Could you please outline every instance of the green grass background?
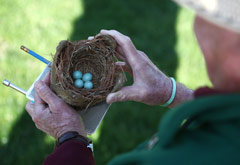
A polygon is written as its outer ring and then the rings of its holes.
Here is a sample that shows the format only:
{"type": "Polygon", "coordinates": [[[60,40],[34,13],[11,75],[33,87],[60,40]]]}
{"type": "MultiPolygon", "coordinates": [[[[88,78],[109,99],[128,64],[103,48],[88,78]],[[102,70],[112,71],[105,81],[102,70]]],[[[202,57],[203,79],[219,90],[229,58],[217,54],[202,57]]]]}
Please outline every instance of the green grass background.
{"type": "MultiPolygon", "coordinates": [[[[145,52],[156,65],[169,76],[174,76],[176,80],[183,83],[190,88],[194,89],[200,86],[211,85],[207,77],[205,65],[193,33],[192,26],[194,15],[191,11],[180,8],[173,3],[167,0],[150,0],[146,1],[130,0],[123,0],[119,1],[111,0],[73,0],[69,1],[63,0],[40,0],[36,1],[28,0],[0,0],[0,78],[1,82],[5,78],[24,89],[28,89],[32,83],[43,69],[45,65],[18,49],[21,45],[25,45],[51,61],[51,54],[55,54],[55,49],[59,41],[65,39],[76,40],[85,39],[89,36],[96,35],[102,29],[115,29],[131,37],[137,48],[145,52]]],[[[42,164],[45,157],[53,151],[54,147],[54,139],[37,130],[31,119],[24,109],[27,100],[24,95],[18,93],[9,88],[0,85],[0,152],[1,164],[7,165],[18,164],[22,165],[31,164],[42,164]]],[[[118,154],[129,151],[137,145],[154,134],[157,130],[159,121],[164,113],[169,110],[156,106],[148,106],[140,103],[132,102],[127,102],[123,103],[114,103],[107,114],[96,133],[91,136],[94,142],[96,164],[104,164],[118,154]]],[[[128,77],[128,85],[132,83],[132,79],[128,77]]]]}

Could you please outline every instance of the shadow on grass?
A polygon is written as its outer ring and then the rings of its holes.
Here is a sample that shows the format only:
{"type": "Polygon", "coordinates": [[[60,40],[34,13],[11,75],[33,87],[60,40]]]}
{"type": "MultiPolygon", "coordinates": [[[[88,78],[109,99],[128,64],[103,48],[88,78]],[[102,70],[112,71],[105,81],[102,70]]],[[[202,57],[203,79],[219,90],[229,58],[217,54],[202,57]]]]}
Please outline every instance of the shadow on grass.
{"type": "Polygon", "coordinates": [[[42,164],[46,156],[53,151],[54,147],[53,145],[49,145],[44,143],[44,137],[47,135],[39,130],[37,130],[31,118],[25,110],[23,110],[23,112],[20,118],[16,122],[13,127],[10,134],[9,135],[7,144],[0,147],[0,149],[1,165],[12,165],[16,164],[21,165],[42,164]]]}
{"type": "MultiPolygon", "coordinates": [[[[167,0],[150,0],[146,1],[132,0],[133,1],[125,0],[118,1],[112,0],[103,0],[99,1],[93,0],[84,0],[84,8],[85,12],[83,16],[75,21],[74,25],[74,30],[70,38],[72,40],[76,40],[85,39],[89,36],[96,35],[102,29],[115,29],[132,38],[134,43],[138,49],[144,51],[157,66],[169,76],[174,76],[178,62],[174,49],[176,41],[175,23],[178,9],[176,5],[167,0]]],[[[140,143],[150,137],[157,131],[159,121],[166,110],[158,106],[148,106],[140,103],[130,102],[118,103],[113,104],[103,121],[100,130],[100,134],[98,139],[95,143],[95,156],[96,164],[104,164],[118,154],[129,151],[135,147],[140,143]]],[[[42,163],[46,155],[51,153],[54,147],[53,145],[45,144],[44,140],[45,134],[38,130],[36,128],[28,114],[24,111],[22,115],[13,127],[9,136],[9,141],[5,146],[1,146],[0,150],[1,164],[38,164],[42,163]]],[[[130,85],[133,80],[129,77],[126,85],[130,85]]]]}
{"type": "MultiPolygon", "coordinates": [[[[144,51],[157,66],[169,76],[174,76],[178,62],[176,54],[174,50],[176,39],[175,25],[178,8],[175,4],[167,0],[150,0],[146,1],[132,0],[133,1],[125,0],[118,1],[112,0],[103,0],[99,1],[93,0],[84,0],[84,15],[75,21],[74,30],[70,38],[72,40],[86,39],[89,36],[97,35],[101,29],[113,29],[117,30],[131,38],[138,49],[144,51]]],[[[117,103],[113,104],[103,121],[100,128],[100,134],[98,140],[94,142],[96,164],[105,164],[115,156],[123,152],[127,152],[135,147],[140,143],[153,135],[157,130],[159,121],[162,115],[167,110],[157,106],[149,106],[133,102],[127,102],[125,103],[117,103]]],[[[132,83],[132,79],[128,76],[127,86],[132,83]]]]}

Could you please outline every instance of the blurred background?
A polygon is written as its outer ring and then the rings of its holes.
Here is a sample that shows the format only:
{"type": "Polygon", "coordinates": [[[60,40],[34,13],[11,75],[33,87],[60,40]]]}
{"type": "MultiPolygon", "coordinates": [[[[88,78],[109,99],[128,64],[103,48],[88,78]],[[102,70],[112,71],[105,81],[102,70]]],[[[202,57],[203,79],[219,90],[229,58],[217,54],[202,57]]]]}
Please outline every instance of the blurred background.
{"type": "MultiPolygon", "coordinates": [[[[80,40],[98,34],[101,29],[115,29],[130,37],[138,49],[144,51],[154,63],[164,72],[168,75],[176,78],[176,80],[183,83],[190,88],[194,89],[200,86],[211,85],[207,77],[204,62],[194,36],[192,27],[194,15],[191,11],[179,7],[169,0],[123,0],[119,1],[113,0],[73,0],[69,1],[63,0],[40,0],[36,1],[28,0],[0,0],[0,78],[2,82],[5,77],[15,84],[27,90],[41,72],[45,66],[44,64],[20,50],[20,46],[24,45],[48,59],[51,60],[59,41],[67,39],[72,40],[80,40]]],[[[18,164],[22,165],[31,164],[42,164],[46,156],[53,151],[55,140],[51,137],[37,130],[30,117],[25,111],[25,104],[28,102],[24,95],[18,93],[0,84],[0,152],[1,164],[7,165],[18,164]]],[[[163,114],[169,110],[158,106],[148,106],[140,103],[132,102],[126,102],[124,103],[114,103],[111,107],[97,131],[90,137],[93,139],[95,152],[94,156],[97,165],[105,164],[110,160],[117,155],[131,150],[140,143],[149,138],[157,131],[159,122],[163,114]]],[[[128,76],[128,81],[126,85],[132,84],[132,78],[128,76]]]]}

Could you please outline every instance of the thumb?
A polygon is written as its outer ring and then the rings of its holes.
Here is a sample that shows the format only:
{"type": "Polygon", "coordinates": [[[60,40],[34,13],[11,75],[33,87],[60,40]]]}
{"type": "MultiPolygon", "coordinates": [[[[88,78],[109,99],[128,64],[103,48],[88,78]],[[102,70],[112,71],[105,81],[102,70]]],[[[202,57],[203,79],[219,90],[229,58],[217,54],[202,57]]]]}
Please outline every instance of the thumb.
{"type": "Polygon", "coordinates": [[[111,93],[108,95],[106,100],[108,104],[110,104],[116,102],[121,102],[126,101],[135,100],[134,97],[136,94],[137,96],[136,91],[135,93],[132,86],[126,86],[128,87],[123,87],[122,89],[117,92],[111,93]]]}
{"type": "Polygon", "coordinates": [[[59,102],[59,99],[51,90],[43,81],[38,81],[34,84],[36,85],[34,86],[37,93],[41,99],[45,102],[50,105],[57,104],[55,103],[59,102]]]}

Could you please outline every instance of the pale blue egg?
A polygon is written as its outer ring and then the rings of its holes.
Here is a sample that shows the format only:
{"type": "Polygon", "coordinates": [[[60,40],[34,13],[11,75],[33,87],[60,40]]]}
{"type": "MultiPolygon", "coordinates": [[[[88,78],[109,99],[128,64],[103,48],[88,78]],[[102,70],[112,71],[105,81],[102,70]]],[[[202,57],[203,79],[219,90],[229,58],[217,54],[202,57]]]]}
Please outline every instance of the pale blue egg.
{"type": "Polygon", "coordinates": [[[92,89],[93,87],[93,83],[90,81],[86,81],[84,84],[84,88],[87,89],[92,89]]]}
{"type": "Polygon", "coordinates": [[[74,86],[78,88],[82,88],[84,86],[84,82],[80,79],[78,79],[74,82],[74,86]]]}
{"type": "Polygon", "coordinates": [[[76,79],[81,79],[82,78],[82,74],[81,71],[77,70],[73,72],[73,78],[76,79]]]}
{"type": "Polygon", "coordinates": [[[83,75],[83,79],[82,77],[83,81],[87,82],[85,81],[91,81],[92,79],[92,74],[90,73],[86,73],[83,75]]]}

